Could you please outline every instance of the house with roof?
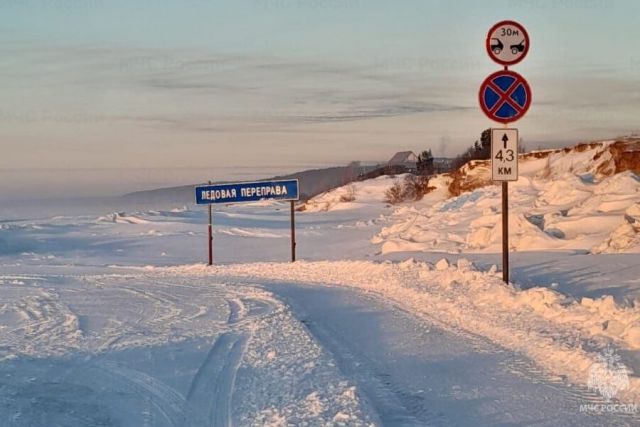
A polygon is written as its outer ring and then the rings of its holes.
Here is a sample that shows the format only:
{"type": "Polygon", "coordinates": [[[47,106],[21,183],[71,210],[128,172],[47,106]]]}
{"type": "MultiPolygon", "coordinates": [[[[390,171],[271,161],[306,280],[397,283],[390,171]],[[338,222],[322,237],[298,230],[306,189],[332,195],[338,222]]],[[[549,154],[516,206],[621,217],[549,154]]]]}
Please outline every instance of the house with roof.
{"type": "Polygon", "coordinates": [[[391,169],[404,168],[408,171],[416,171],[417,169],[418,156],[414,152],[410,151],[403,151],[395,154],[389,161],[386,165],[391,169]]]}

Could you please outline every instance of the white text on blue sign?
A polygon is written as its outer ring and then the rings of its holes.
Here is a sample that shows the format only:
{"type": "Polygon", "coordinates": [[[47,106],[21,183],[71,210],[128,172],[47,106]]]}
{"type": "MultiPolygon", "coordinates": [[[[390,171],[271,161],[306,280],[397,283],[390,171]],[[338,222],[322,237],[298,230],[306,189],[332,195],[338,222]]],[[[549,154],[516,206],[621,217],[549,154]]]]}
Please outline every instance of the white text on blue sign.
{"type": "Polygon", "coordinates": [[[247,202],[261,200],[298,200],[299,196],[298,191],[298,180],[288,180],[286,181],[278,181],[230,184],[212,185],[196,187],[196,204],[225,203],[247,202]]]}

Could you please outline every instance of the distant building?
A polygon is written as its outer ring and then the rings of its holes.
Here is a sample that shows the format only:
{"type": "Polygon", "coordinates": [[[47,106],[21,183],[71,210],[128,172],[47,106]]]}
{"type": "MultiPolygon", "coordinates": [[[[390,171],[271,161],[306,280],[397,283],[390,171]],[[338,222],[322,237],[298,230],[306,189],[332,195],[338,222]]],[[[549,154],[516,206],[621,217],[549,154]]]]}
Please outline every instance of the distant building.
{"type": "Polygon", "coordinates": [[[416,171],[417,169],[418,156],[411,151],[397,152],[389,161],[387,165],[390,168],[394,168],[403,167],[412,172],[416,171]]]}

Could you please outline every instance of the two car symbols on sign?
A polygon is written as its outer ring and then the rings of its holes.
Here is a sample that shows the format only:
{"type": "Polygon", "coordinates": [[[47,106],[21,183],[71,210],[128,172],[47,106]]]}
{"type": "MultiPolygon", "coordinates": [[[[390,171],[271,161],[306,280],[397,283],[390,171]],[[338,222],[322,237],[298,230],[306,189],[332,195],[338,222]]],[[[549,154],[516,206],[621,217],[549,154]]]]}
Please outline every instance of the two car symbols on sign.
{"type": "MultiPolygon", "coordinates": [[[[504,48],[503,44],[499,38],[491,38],[491,49],[496,55],[500,55],[504,48]]],[[[520,43],[516,44],[511,44],[510,47],[512,54],[515,55],[524,51],[525,47],[525,41],[523,38],[520,43]]]]}

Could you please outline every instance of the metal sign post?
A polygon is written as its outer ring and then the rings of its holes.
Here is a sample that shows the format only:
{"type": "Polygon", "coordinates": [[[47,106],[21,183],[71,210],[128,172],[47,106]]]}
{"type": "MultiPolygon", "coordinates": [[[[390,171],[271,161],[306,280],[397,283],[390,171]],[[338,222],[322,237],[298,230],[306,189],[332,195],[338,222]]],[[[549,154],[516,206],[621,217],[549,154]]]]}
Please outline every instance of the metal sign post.
{"type": "Polygon", "coordinates": [[[507,284],[509,281],[509,228],[508,219],[509,215],[508,208],[508,182],[518,180],[518,129],[499,128],[491,130],[491,153],[492,181],[502,181],[502,245],[503,279],[507,284]]]}
{"type": "MultiPolygon", "coordinates": [[[[213,263],[213,231],[212,227],[213,223],[212,218],[212,206],[210,203],[208,206],[208,264],[210,267],[213,263]]],[[[211,185],[211,181],[209,181],[209,185],[211,185]]]]}
{"type": "Polygon", "coordinates": [[[521,62],[529,51],[530,41],[527,31],[521,24],[513,21],[501,21],[491,27],[486,38],[486,50],[491,59],[504,66],[503,70],[497,71],[486,78],[481,85],[479,93],[479,102],[481,109],[490,119],[504,124],[505,128],[491,129],[491,164],[493,181],[501,182],[502,192],[502,249],[503,279],[505,283],[509,283],[509,247],[508,182],[518,180],[518,129],[506,129],[508,124],[522,118],[529,109],[532,99],[531,87],[520,74],[508,70],[508,66],[521,62]]]}
{"type": "Polygon", "coordinates": [[[509,283],[509,240],[508,205],[508,181],[503,181],[502,184],[502,253],[503,275],[503,280],[505,283],[509,283]]]}
{"type": "Polygon", "coordinates": [[[295,263],[296,255],[295,224],[295,201],[299,200],[299,183],[297,179],[291,180],[265,181],[222,184],[212,185],[210,180],[208,185],[195,187],[195,192],[196,204],[207,204],[209,217],[208,233],[209,245],[209,255],[208,264],[213,265],[213,253],[212,204],[228,204],[269,200],[290,201],[291,211],[291,261],[295,263]]]}
{"type": "Polygon", "coordinates": [[[290,211],[291,233],[291,262],[295,262],[296,260],[296,247],[295,224],[295,202],[292,200],[290,203],[290,211]]]}

